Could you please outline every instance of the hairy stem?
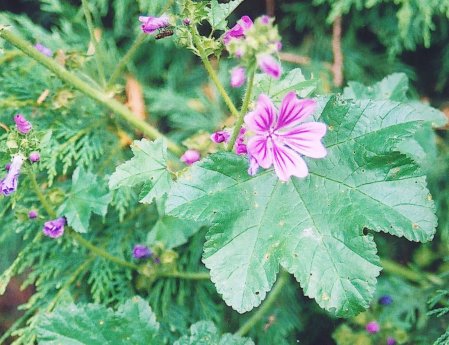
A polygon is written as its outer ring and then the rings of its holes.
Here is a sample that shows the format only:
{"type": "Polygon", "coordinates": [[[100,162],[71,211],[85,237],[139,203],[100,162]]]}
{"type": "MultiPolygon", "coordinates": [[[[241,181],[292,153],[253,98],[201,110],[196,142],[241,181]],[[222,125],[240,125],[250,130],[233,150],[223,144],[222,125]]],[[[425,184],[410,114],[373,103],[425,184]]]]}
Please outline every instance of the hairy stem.
{"type": "Polygon", "coordinates": [[[232,151],[244,120],[244,117],[248,109],[252,94],[253,85],[254,83],[255,69],[254,67],[249,70],[249,78],[247,87],[242,106],[239,116],[237,118],[233,131],[232,135],[227,148],[228,151],[232,151]]]}
{"type": "Polygon", "coordinates": [[[72,73],[68,71],[52,59],[42,54],[26,41],[21,38],[10,31],[0,27],[0,37],[4,39],[17,48],[52,72],[63,81],[82,92],[87,96],[97,101],[117,114],[130,125],[140,131],[150,139],[165,138],[169,150],[177,155],[181,155],[183,151],[181,147],[167,138],[154,127],[142,120],[128,108],[123,104],[101,92],[82,80],[72,73]]]}
{"type": "Polygon", "coordinates": [[[103,56],[100,45],[95,36],[95,30],[90,10],[88,5],[87,0],[82,0],[82,6],[86,20],[86,22],[90,35],[92,44],[93,44],[95,49],[95,53],[94,53],[98,71],[99,78],[103,85],[105,85],[105,75],[103,65],[104,61],[103,56]]]}
{"type": "Polygon", "coordinates": [[[201,60],[212,81],[213,81],[216,87],[223,99],[226,104],[232,115],[237,117],[239,113],[236,107],[221,83],[216,72],[212,66],[203,47],[201,42],[199,38],[200,36],[195,26],[191,31],[195,46],[198,51],[201,60]]]}
{"type": "Polygon", "coordinates": [[[289,280],[289,274],[285,271],[281,271],[279,278],[271,291],[268,296],[268,297],[263,303],[255,312],[239,329],[236,333],[238,335],[243,336],[247,334],[267,313],[273,305],[279,296],[283,288],[289,280]]]}

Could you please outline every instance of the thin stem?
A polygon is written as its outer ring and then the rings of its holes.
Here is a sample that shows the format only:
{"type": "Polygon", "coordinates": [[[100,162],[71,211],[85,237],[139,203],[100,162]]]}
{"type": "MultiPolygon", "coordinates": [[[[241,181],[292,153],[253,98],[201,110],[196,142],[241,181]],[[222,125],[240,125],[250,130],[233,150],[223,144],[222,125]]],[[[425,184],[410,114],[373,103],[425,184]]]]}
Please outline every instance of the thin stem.
{"type": "Polygon", "coordinates": [[[232,135],[227,148],[228,151],[232,151],[244,120],[244,117],[248,109],[252,94],[253,84],[254,84],[255,68],[251,68],[249,72],[249,78],[247,87],[246,92],[240,114],[237,118],[236,123],[234,127],[232,135]]]}
{"type": "Polygon", "coordinates": [[[46,211],[51,218],[56,218],[57,216],[56,212],[55,211],[50,204],[43,193],[42,192],[39,185],[38,185],[35,174],[30,170],[28,171],[28,175],[30,179],[33,188],[39,200],[46,211]]]}
{"type": "Polygon", "coordinates": [[[83,81],[75,75],[68,71],[52,59],[39,52],[26,41],[21,38],[10,31],[0,27],[0,37],[1,37],[52,72],[62,80],[80,91],[89,97],[97,101],[117,114],[125,121],[151,139],[164,138],[167,143],[168,149],[177,155],[181,155],[184,150],[178,145],[167,138],[155,128],[146,122],[142,120],[128,108],[124,105],[83,81]]]}
{"type": "Polygon", "coordinates": [[[384,272],[398,276],[399,276],[413,282],[422,284],[426,280],[433,284],[439,285],[443,285],[444,281],[439,277],[431,273],[425,272],[417,272],[395,262],[388,259],[381,259],[381,264],[383,268],[384,272]]]}
{"type": "Polygon", "coordinates": [[[162,273],[158,273],[158,277],[171,278],[176,278],[190,280],[210,280],[210,274],[207,272],[170,272],[164,273],[166,272],[160,272],[162,273]]]}
{"type": "Polygon", "coordinates": [[[239,113],[233,102],[224,88],[218,77],[217,73],[212,66],[207,56],[205,51],[199,38],[200,36],[195,26],[191,31],[195,45],[198,51],[201,60],[205,68],[216,87],[230,111],[232,115],[237,117],[239,113]]]}
{"type": "Polygon", "coordinates": [[[92,18],[88,4],[86,0],[82,0],[82,6],[86,20],[87,26],[90,34],[91,40],[94,46],[95,50],[95,58],[97,66],[99,77],[104,86],[106,81],[105,79],[105,75],[103,67],[103,62],[101,48],[95,36],[95,30],[92,18]]]}
{"type": "Polygon", "coordinates": [[[119,62],[113,72],[108,82],[107,83],[107,88],[109,89],[117,80],[120,76],[123,71],[128,64],[134,57],[136,53],[140,47],[145,41],[145,40],[148,36],[147,34],[141,33],[141,34],[137,36],[136,40],[133,43],[130,48],[124,56],[119,62]]]}
{"type": "Polygon", "coordinates": [[[281,292],[283,288],[289,280],[289,275],[287,271],[282,271],[278,280],[265,301],[256,311],[239,329],[236,333],[238,335],[243,336],[247,334],[266,314],[271,308],[277,299],[281,292]]]}

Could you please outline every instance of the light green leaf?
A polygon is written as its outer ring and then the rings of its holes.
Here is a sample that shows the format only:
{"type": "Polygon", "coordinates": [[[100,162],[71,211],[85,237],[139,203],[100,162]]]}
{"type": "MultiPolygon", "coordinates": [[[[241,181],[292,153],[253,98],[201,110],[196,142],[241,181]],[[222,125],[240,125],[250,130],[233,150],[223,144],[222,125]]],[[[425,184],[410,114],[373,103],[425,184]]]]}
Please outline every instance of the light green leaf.
{"type": "Polygon", "coordinates": [[[72,304],[60,307],[50,314],[42,314],[37,326],[39,345],[121,345],[162,344],[157,335],[159,326],[151,309],[145,301],[139,297],[135,297],[120,306],[116,312],[99,304],[76,305],[72,304]]]}
{"type": "Polygon", "coordinates": [[[353,81],[348,82],[348,86],[344,88],[343,97],[353,99],[363,99],[384,100],[403,101],[407,101],[407,96],[406,94],[409,88],[408,78],[406,74],[402,73],[396,73],[389,75],[380,81],[371,86],[366,86],[361,83],[353,81]]]}
{"type": "Polygon", "coordinates": [[[175,342],[174,345],[254,345],[254,343],[251,339],[247,338],[243,338],[237,335],[233,335],[228,333],[220,336],[217,329],[213,323],[208,321],[201,321],[194,324],[190,327],[190,331],[191,335],[189,337],[188,335],[184,336],[175,342]]]}
{"type": "Polygon", "coordinates": [[[245,0],[231,0],[225,3],[219,3],[218,0],[212,0],[210,3],[210,8],[207,9],[208,13],[207,21],[211,24],[213,30],[226,30],[227,23],[226,18],[245,0]]]}
{"type": "Polygon", "coordinates": [[[91,218],[91,212],[103,216],[106,214],[108,205],[111,202],[112,198],[111,194],[106,192],[106,188],[100,183],[99,184],[97,176],[78,167],[74,172],[72,178],[72,187],[64,203],[59,207],[58,212],[61,215],[65,216],[69,225],[77,232],[84,233],[88,231],[90,216],[91,218]]]}
{"type": "Polygon", "coordinates": [[[134,154],[133,158],[117,167],[115,172],[110,176],[109,185],[109,189],[116,189],[123,186],[131,187],[145,182],[144,193],[140,195],[142,203],[151,203],[153,199],[161,196],[171,188],[172,180],[170,173],[167,168],[167,148],[165,142],[159,139],[152,142],[145,139],[139,141],[135,141],[131,147],[134,154]]]}
{"type": "Polygon", "coordinates": [[[300,68],[295,68],[282,76],[280,81],[274,81],[273,78],[265,74],[255,74],[254,94],[257,95],[263,93],[269,96],[274,102],[280,102],[282,99],[288,92],[293,90],[297,92],[297,95],[304,98],[310,96],[316,88],[317,80],[306,80],[300,68]]]}
{"type": "Polygon", "coordinates": [[[282,184],[270,169],[252,177],[248,176],[246,159],[231,153],[218,153],[195,165],[178,180],[168,198],[166,207],[169,214],[187,219],[208,221],[213,225],[208,233],[204,251],[203,261],[210,270],[212,280],[228,305],[240,312],[248,311],[260,304],[274,283],[280,265],[293,274],[300,283],[306,295],[316,300],[320,306],[340,316],[351,316],[368,307],[373,294],[380,265],[372,235],[363,233],[364,228],[388,233],[415,241],[427,241],[433,238],[436,225],[436,217],[423,172],[410,156],[400,152],[398,145],[413,136],[422,123],[421,114],[416,114],[413,107],[389,101],[371,101],[351,102],[331,97],[322,109],[320,120],[328,124],[328,133],[324,140],[328,153],[327,158],[318,160],[307,159],[310,173],[306,179],[294,179],[282,184]]]}

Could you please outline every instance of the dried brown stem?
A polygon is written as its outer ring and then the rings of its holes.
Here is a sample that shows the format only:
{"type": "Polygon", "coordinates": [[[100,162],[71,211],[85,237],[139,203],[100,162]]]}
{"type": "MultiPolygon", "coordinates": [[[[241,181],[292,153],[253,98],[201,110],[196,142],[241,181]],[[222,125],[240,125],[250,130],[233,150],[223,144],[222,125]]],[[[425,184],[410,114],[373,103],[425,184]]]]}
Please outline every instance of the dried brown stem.
{"type": "Polygon", "coordinates": [[[342,20],[341,16],[337,16],[333,24],[332,47],[334,58],[334,62],[332,66],[332,72],[334,76],[334,82],[335,86],[340,87],[343,85],[343,55],[341,46],[342,26],[342,20]]]}

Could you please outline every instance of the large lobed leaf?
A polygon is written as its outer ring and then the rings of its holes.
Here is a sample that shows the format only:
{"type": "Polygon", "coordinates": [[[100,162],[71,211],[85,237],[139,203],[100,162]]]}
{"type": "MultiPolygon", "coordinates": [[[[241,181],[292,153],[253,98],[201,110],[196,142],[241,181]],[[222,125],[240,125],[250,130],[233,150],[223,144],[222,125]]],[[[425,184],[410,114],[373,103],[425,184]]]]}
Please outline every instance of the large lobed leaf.
{"type": "Polygon", "coordinates": [[[280,265],[293,274],[300,283],[306,295],[317,300],[319,305],[339,316],[354,315],[368,306],[373,294],[377,276],[381,268],[372,235],[363,233],[365,228],[388,233],[415,241],[429,241],[434,235],[436,224],[433,205],[423,173],[410,154],[401,152],[401,143],[412,138],[428,114],[416,112],[414,106],[391,101],[370,101],[350,102],[334,97],[324,102],[319,120],[327,123],[328,131],[324,141],[329,153],[325,160],[307,160],[311,174],[305,179],[294,179],[282,184],[270,169],[252,177],[248,176],[246,159],[231,153],[218,153],[195,165],[180,178],[170,192],[166,206],[167,214],[197,221],[207,221],[213,224],[207,235],[203,260],[211,272],[211,278],[227,304],[240,312],[245,312],[260,304],[274,283],[280,265]]]}
{"type": "Polygon", "coordinates": [[[97,176],[78,167],[74,172],[72,178],[72,187],[65,201],[58,210],[58,213],[66,217],[68,223],[76,232],[84,233],[88,231],[90,217],[92,212],[93,213],[103,216],[107,213],[107,208],[112,199],[111,194],[106,192],[106,188],[99,183],[97,176]]]}
{"type": "Polygon", "coordinates": [[[135,297],[119,307],[116,312],[102,305],[95,304],[79,305],[70,305],[57,308],[53,313],[42,315],[37,325],[39,345],[55,345],[59,344],[70,345],[119,345],[162,344],[157,335],[158,334],[159,326],[151,309],[145,301],[139,297],[135,297]]]}
{"type": "Polygon", "coordinates": [[[210,4],[210,8],[207,8],[207,20],[211,25],[213,30],[225,30],[227,25],[226,18],[245,0],[231,0],[225,3],[219,3],[218,0],[211,0],[210,4]]]}

